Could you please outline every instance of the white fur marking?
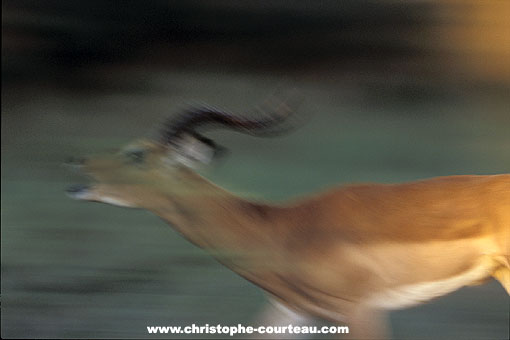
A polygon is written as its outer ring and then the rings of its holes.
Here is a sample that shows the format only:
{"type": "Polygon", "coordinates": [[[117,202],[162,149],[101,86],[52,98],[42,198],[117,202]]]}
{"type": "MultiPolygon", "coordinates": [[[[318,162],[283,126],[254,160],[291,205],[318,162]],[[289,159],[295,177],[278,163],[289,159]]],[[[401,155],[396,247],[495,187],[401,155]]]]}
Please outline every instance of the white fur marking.
{"type": "Polygon", "coordinates": [[[110,204],[115,206],[124,207],[132,207],[134,206],[124,201],[114,198],[103,196],[104,197],[100,197],[100,201],[104,203],[110,204]]]}
{"type": "Polygon", "coordinates": [[[486,264],[483,263],[459,275],[443,280],[422,283],[397,287],[376,295],[369,300],[369,304],[375,307],[387,309],[395,309],[404,308],[419,304],[454,291],[464,286],[487,277],[490,273],[486,264]]]}

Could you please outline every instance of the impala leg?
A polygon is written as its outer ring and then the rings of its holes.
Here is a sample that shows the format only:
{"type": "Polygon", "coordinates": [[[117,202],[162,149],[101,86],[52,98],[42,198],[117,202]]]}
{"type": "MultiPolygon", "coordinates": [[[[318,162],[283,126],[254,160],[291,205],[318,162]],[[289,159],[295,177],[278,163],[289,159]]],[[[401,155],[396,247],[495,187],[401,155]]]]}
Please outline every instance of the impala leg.
{"type": "Polygon", "coordinates": [[[495,270],[493,274],[492,274],[495,279],[499,281],[506,290],[509,295],[510,295],[510,268],[504,267],[502,266],[495,270]]]}
{"type": "Polygon", "coordinates": [[[502,255],[497,257],[494,259],[497,264],[496,268],[492,274],[493,277],[500,282],[510,296],[510,256],[506,255],[502,255]]]}
{"type": "MultiPolygon", "coordinates": [[[[255,326],[278,326],[285,327],[290,325],[294,326],[315,325],[315,319],[307,315],[295,311],[287,307],[281,303],[271,298],[265,308],[256,319],[253,324],[255,326]]],[[[255,333],[248,337],[252,339],[299,339],[306,338],[306,335],[300,334],[291,334],[287,332],[283,334],[261,334],[255,333]]]]}
{"type": "Polygon", "coordinates": [[[349,326],[349,335],[341,338],[356,339],[388,339],[390,336],[387,324],[387,317],[385,311],[364,307],[358,307],[347,316],[347,326],[349,326]]]}

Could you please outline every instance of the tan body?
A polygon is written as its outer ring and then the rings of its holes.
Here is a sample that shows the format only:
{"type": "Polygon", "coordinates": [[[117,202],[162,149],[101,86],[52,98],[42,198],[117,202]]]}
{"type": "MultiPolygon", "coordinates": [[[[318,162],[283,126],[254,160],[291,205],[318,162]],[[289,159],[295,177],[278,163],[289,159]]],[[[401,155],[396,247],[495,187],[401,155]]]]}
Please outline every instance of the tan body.
{"type": "Polygon", "coordinates": [[[443,177],[403,184],[371,184],[344,186],[282,205],[261,204],[238,197],[216,186],[186,167],[167,163],[169,149],[157,144],[141,143],[147,154],[144,164],[127,165],[122,153],[112,158],[91,160],[85,163],[84,170],[98,182],[91,187],[79,191],[77,198],[146,209],[161,217],[192,242],[208,251],[222,263],[245,278],[266,290],[276,301],[299,314],[316,316],[348,325],[358,337],[380,337],[385,324],[377,324],[376,311],[409,307],[446,294],[466,285],[478,284],[494,276],[510,292],[510,175],[443,177]]]}
{"type": "Polygon", "coordinates": [[[372,184],[342,187],[289,205],[279,206],[260,205],[239,199],[211,186],[211,192],[203,196],[188,195],[169,203],[169,207],[179,205],[184,207],[154,212],[172,224],[189,239],[219,257],[220,261],[244,277],[260,286],[290,307],[336,321],[347,318],[356,308],[391,309],[411,306],[451,292],[465,285],[477,284],[494,276],[509,290],[510,280],[510,175],[494,176],[467,176],[445,177],[405,184],[389,185],[372,184]]]}

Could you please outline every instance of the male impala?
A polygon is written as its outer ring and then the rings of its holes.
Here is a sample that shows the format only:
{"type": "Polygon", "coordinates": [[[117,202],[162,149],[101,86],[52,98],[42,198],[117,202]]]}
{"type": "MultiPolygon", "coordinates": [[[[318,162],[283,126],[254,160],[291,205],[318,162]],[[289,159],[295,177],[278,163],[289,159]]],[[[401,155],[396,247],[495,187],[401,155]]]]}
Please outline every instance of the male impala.
{"type": "Polygon", "coordinates": [[[310,195],[286,204],[266,204],[239,197],[213,184],[194,172],[193,166],[213,158],[219,147],[196,131],[201,128],[220,127],[257,135],[279,126],[290,110],[283,104],[262,120],[251,120],[208,108],[190,111],[166,123],[161,140],[135,142],[117,154],[107,157],[84,160],[79,165],[95,182],[89,186],[76,186],[67,190],[71,196],[78,199],[146,209],[161,217],[193,243],[207,250],[224,265],[265,290],[286,317],[307,315],[347,324],[354,335],[362,338],[382,336],[384,326],[380,319],[381,311],[412,306],[446,294],[466,285],[478,284],[493,277],[499,281],[510,295],[510,174],[487,176],[460,176],[442,177],[402,184],[368,184],[341,186],[319,194],[310,195]]]}

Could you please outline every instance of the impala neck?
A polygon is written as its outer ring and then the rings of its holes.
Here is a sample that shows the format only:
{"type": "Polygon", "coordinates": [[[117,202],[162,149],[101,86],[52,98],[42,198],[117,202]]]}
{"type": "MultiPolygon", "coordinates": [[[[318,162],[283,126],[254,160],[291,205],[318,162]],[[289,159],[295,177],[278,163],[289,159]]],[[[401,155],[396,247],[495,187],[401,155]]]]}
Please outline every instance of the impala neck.
{"type": "Polygon", "coordinates": [[[163,193],[161,200],[145,207],[166,221],[193,243],[211,252],[218,252],[217,256],[238,256],[242,253],[251,252],[264,252],[268,244],[275,242],[274,236],[274,229],[279,223],[281,214],[285,209],[280,207],[252,202],[236,196],[229,192],[215,185],[204,178],[194,173],[188,173],[187,177],[186,190],[177,190],[163,193]]]}

